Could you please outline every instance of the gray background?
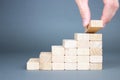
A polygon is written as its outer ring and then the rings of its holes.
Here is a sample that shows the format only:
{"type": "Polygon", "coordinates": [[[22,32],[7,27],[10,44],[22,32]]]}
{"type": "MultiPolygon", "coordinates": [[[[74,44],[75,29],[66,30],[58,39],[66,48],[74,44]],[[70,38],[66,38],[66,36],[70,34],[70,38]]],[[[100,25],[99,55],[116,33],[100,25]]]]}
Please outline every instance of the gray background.
{"type": "MultiPolygon", "coordinates": [[[[19,80],[17,79],[26,80],[34,80],[32,79],[39,80],[52,80],[71,79],[94,80],[107,80],[107,79],[111,80],[116,79],[114,80],[119,80],[120,78],[119,73],[120,75],[120,58],[119,60],[120,52],[120,10],[118,10],[118,11],[110,23],[106,25],[104,29],[98,32],[103,34],[103,47],[104,53],[103,51],[104,57],[104,70],[100,71],[26,71],[25,69],[25,65],[27,61],[30,57],[37,57],[39,56],[39,52],[44,51],[51,51],[51,45],[61,45],[63,39],[73,39],[74,33],[83,33],[84,29],[82,25],[82,21],[77,7],[74,0],[0,0],[0,79],[7,80],[19,80]]],[[[103,3],[102,0],[89,0],[89,3],[91,11],[91,19],[100,19],[102,12],[103,7],[103,3]]]]}

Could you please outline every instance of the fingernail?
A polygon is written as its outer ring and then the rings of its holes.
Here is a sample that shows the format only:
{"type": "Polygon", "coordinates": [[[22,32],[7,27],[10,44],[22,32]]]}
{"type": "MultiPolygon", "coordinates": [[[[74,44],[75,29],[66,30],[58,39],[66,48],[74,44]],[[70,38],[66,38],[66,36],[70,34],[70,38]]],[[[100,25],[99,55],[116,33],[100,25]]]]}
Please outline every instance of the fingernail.
{"type": "Polygon", "coordinates": [[[88,23],[88,20],[83,20],[83,26],[86,27],[87,27],[88,23]]]}

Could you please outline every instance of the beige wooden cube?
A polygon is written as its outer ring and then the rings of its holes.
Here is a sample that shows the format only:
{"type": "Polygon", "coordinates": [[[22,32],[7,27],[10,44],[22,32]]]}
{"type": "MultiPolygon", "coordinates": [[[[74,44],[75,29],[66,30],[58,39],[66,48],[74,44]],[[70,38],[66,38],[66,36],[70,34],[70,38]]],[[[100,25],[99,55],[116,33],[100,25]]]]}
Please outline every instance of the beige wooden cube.
{"type": "Polygon", "coordinates": [[[102,49],[100,48],[90,48],[89,52],[90,50],[90,55],[93,56],[102,56],[102,49]]]}
{"type": "Polygon", "coordinates": [[[26,69],[29,70],[39,70],[39,58],[30,58],[27,63],[26,69]]]}
{"type": "Polygon", "coordinates": [[[103,61],[103,57],[101,56],[90,56],[90,62],[93,63],[102,63],[103,61]]]}
{"type": "Polygon", "coordinates": [[[89,56],[90,55],[89,50],[89,48],[78,48],[77,51],[77,55],[80,56],[89,56]]]}
{"type": "Polygon", "coordinates": [[[89,34],[85,33],[75,33],[74,36],[75,40],[79,41],[84,40],[89,40],[89,34]]]}
{"type": "Polygon", "coordinates": [[[102,48],[102,41],[90,41],[90,46],[89,44],[90,48],[102,48]]]}
{"type": "Polygon", "coordinates": [[[77,49],[75,48],[70,48],[68,49],[69,48],[65,49],[65,56],[76,56],[77,54],[77,49]]]}
{"type": "Polygon", "coordinates": [[[101,42],[102,38],[102,34],[89,34],[89,40],[94,40],[95,41],[100,40],[101,42]]]}
{"type": "Polygon", "coordinates": [[[90,68],[89,63],[78,63],[78,70],[89,70],[90,68]]]}
{"type": "Polygon", "coordinates": [[[64,63],[52,63],[52,70],[64,70],[64,63]]]}
{"type": "Polygon", "coordinates": [[[66,39],[64,41],[63,39],[63,44],[64,48],[77,48],[77,41],[76,40],[66,39]]]}
{"type": "Polygon", "coordinates": [[[90,42],[89,44],[89,40],[80,40],[82,41],[77,41],[78,48],[89,48],[90,42]]]}
{"type": "Polygon", "coordinates": [[[102,70],[102,63],[90,63],[90,70],[102,70]]]}
{"type": "Polygon", "coordinates": [[[91,20],[88,26],[86,27],[85,32],[90,33],[95,33],[101,29],[103,28],[103,21],[101,20],[91,20]]]}
{"type": "Polygon", "coordinates": [[[52,62],[55,63],[64,63],[64,56],[52,56],[52,62]]]}
{"type": "Polygon", "coordinates": [[[77,62],[77,56],[65,56],[65,61],[66,63],[73,62],[71,63],[76,62],[77,62]]]}
{"type": "Polygon", "coordinates": [[[89,63],[89,56],[77,56],[77,62],[80,63],[89,63]]]}
{"type": "Polygon", "coordinates": [[[53,46],[52,47],[52,55],[55,56],[64,56],[64,47],[63,46],[55,45],[53,46]]]}
{"type": "Polygon", "coordinates": [[[39,56],[40,58],[40,63],[51,63],[52,57],[52,53],[50,52],[41,52],[39,56]]]}
{"type": "Polygon", "coordinates": [[[65,70],[76,70],[77,68],[77,63],[65,63],[65,70]]]}
{"type": "Polygon", "coordinates": [[[40,63],[40,70],[51,70],[52,68],[52,64],[50,63],[40,63]]]}

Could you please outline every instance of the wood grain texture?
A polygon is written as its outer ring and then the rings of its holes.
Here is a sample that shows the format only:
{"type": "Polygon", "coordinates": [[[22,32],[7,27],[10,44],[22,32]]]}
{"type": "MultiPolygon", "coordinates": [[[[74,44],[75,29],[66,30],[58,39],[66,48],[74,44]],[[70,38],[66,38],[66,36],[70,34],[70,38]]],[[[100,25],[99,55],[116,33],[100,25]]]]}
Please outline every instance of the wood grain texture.
{"type": "Polygon", "coordinates": [[[90,48],[102,48],[102,41],[90,41],[90,46],[89,44],[90,48]]]}
{"type": "Polygon", "coordinates": [[[88,33],[95,33],[103,28],[103,21],[101,20],[91,20],[88,26],[86,27],[85,32],[88,33]]]}
{"type": "Polygon", "coordinates": [[[65,56],[65,62],[68,62],[66,63],[71,62],[77,62],[77,56],[65,56]]]}
{"type": "Polygon", "coordinates": [[[52,70],[64,70],[64,63],[52,63],[52,70]]]}
{"type": "Polygon", "coordinates": [[[89,40],[100,40],[101,42],[102,38],[102,34],[89,34],[89,40]]]}
{"type": "Polygon", "coordinates": [[[89,40],[89,34],[85,33],[75,33],[74,35],[74,39],[78,41],[85,40],[89,40]]]}
{"type": "Polygon", "coordinates": [[[90,56],[90,62],[93,63],[99,63],[103,62],[103,57],[101,56],[90,56]]]}
{"type": "Polygon", "coordinates": [[[102,70],[102,63],[90,63],[90,70],[102,70]]]}
{"type": "Polygon", "coordinates": [[[52,68],[52,64],[50,63],[40,63],[40,70],[51,70],[52,68]]]}
{"type": "Polygon", "coordinates": [[[30,58],[27,63],[26,68],[28,70],[39,70],[39,58],[30,58]]]}
{"type": "Polygon", "coordinates": [[[64,56],[64,47],[59,45],[53,45],[52,48],[52,56],[64,56]]]}
{"type": "Polygon", "coordinates": [[[89,52],[90,50],[90,56],[102,56],[102,49],[100,48],[90,48],[89,52]]]}
{"type": "Polygon", "coordinates": [[[77,68],[77,63],[65,63],[65,70],[76,70],[77,68]]]}
{"type": "Polygon", "coordinates": [[[78,48],[77,51],[77,55],[80,56],[89,56],[90,55],[89,50],[89,48],[78,48]]]}
{"type": "Polygon", "coordinates": [[[66,48],[77,48],[77,41],[75,40],[68,39],[64,39],[63,42],[63,47],[66,48]]]}

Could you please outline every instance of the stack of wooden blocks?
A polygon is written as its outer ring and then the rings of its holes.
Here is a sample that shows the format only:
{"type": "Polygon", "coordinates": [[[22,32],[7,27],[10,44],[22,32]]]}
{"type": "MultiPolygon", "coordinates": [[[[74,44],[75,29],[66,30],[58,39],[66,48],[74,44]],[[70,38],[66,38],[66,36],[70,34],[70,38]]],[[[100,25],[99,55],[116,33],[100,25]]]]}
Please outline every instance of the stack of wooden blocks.
{"type": "Polygon", "coordinates": [[[62,45],[54,45],[50,48],[52,48],[52,51],[50,52],[41,52],[39,58],[30,58],[27,63],[27,70],[102,70],[102,64],[103,60],[102,51],[102,34],[93,34],[102,28],[103,27],[102,22],[103,21],[97,20],[91,20],[90,24],[89,24],[87,29],[86,30],[87,33],[75,33],[74,35],[74,39],[64,39],[62,45]]]}

